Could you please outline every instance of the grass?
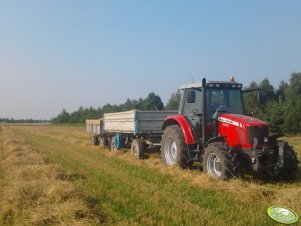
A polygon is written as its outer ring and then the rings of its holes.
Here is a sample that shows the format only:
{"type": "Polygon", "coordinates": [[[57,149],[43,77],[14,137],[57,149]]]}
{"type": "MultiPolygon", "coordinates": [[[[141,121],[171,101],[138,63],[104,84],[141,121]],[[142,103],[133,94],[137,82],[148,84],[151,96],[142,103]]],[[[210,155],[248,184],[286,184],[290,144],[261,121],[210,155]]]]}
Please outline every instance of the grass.
{"type": "Polygon", "coordinates": [[[76,191],[75,186],[69,181],[60,179],[62,173],[58,171],[57,166],[45,162],[44,157],[36,151],[21,137],[12,132],[8,127],[0,131],[0,149],[1,153],[0,164],[1,179],[0,190],[0,225],[97,225],[100,219],[92,212],[83,196],[76,191]]]}
{"type": "MultiPolygon", "coordinates": [[[[119,152],[112,152],[92,146],[89,142],[89,135],[85,133],[83,128],[56,126],[28,126],[8,127],[4,130],[9,130],[17,136],[22,137],[32,149],[39,151],[50,163],[55,164],[64,172],[65,177],[75,185],[77,192],[84,193],[89,206],[97,214],[101,224],[112,225],[275,225],[275,223],[266,216],[266,209],[272,205],[286,205],[301,214],[301,183],[300,174],[295,181],[288,183],[284,182],[264,181],[252,176],[241,179],[236,179],[226,182],[213,180],[197,170],[183,170],[168,167],[162,164],[158,154],[151,154],[149,159],[141,161],[135,160],[127,150],[119,152]]],[[[292,142],[301,143],[301,138],[291,138],[292,142]]],[[[300,154],[301,148],[297,147],[300,154]]]]}

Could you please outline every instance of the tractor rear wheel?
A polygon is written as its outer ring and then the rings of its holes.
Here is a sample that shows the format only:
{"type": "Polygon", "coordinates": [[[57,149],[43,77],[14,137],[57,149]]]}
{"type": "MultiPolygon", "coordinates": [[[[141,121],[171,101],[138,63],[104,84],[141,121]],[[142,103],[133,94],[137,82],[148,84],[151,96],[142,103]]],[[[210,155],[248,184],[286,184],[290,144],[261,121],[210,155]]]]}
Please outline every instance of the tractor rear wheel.
{"type": "Polygon", "coordinates": [[[142,159],[143,157],[143,143],[141,139],[133,139],[132,143],[131,144],[131,151],[136,158],[138,159],[142,159]]]}
{"type": "Polygon", "coordinates": [[[184,137],[182,130],[179,126],[175,125],[171,125],[166,128],[162,136],[161,145],[161,157],[164,163],[167,165],[171,166],[176,165],[182,168],[186,168],[189,166],[188,161],[188,152],[184,137]]]}
{"type": "Polygon", "coordinates": [[[215,179],[221,180],[225,180],[229,179],[234,176],[233,165],[232,161],[231,160],[231,154],[230,154],[225,146],[220,144],[216,144],[218,145],[210,145],[205,148],[203,156],[203,171],[208,174],[215,179]]]}

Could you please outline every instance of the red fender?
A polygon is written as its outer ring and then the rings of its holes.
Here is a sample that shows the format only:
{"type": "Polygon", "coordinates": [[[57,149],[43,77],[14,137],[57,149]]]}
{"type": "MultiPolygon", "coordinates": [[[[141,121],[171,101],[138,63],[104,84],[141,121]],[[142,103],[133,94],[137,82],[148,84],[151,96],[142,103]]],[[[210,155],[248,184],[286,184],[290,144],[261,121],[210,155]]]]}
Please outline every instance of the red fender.
{"type": "Polygon", "coordinates": [[[195,144],[195,142],[191,128],[189,124],[183,115],[179,114],[179,115],[172,116],[168,116],[165,120],[162,127],[163,131],[167,126],[172,125],[179,125],[181,128],[183,132],[186,144],[195,144]]]}

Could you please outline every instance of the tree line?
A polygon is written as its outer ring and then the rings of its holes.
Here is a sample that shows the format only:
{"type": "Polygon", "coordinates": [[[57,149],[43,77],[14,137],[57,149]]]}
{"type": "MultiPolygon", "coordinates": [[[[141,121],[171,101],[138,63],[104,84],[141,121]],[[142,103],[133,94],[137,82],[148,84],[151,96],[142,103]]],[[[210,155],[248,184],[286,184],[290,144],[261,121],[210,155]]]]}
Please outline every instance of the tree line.
{"type": "Polygon", "coordinates": [[[47,120],[43,120],[29,119],[22,119],[6,118],[0,118],[0,123],[48,123],[51,121],[47,120]]]}
{"type": "MultiPolygon", "coordinates": [[[[272,86],[267,78],[258,83],[254,81],[248,86],[244,87],[244,90],[251,90],[249,89],[259,90],[262,94],[262,102],[260,105],[257,100],[258,91],[244,93],[244,100],[246,111],[246,113],[252,114],[256,117],[269,122],[271,132],[300,133],[301,131],[301,73],[292,73],[288,82],[282,81],[277,89],[272,86]]],[[[133,109],[146,110],[178,110],[180,95],[179,91],[173,92],[165,107],[159,95],[152,92],[145,98],[135,99],[131,100],[127,99],[125,103],[116,105],[107,104],[101,107],[95,108],[83,108],[82,106],[76,111],[69,113],[64,109],[62,111],[58,116],[52,119],[52,122],[57,123],[84,123],[87,118],[92,119],[96,119],[101,117],[106,113],[125,111],[133,109]]]]}
{"type": "Polygon", "coordinates": [[[256,82],[252,82],[246,89],[261,89],[263,96],[263,103],[259,106],[256,100],[256,93],[249,93],[245,94],[245,104],[247,112],[254,112],[255,116],[268,122],[269,122],[269,127],[272,132],[297,133],[301,133],[301,73],[292,73],[290,77],[288,82],[282,80],[277,90],[272,86],[267,78],[257,84],[256,82]]]}
{"type": "Polygon", "coordinates": [[[52,122],[57,123],[84,123],[86,119],[94,119],[101,118],[106,113],[111,113],[116,112],[127,111],[132,109],[147,110],[164,110],[164,105],[160,97],[151,91],[146,98],[140,98],[137,100],[135,99],[131,100],[128,98],[124,104],[115,105],[107,104],[101,107],[95,108],[89,107],[91,108],[83,108],[81,105],[78,110],[71,113],[68,113],[64,108],[58,116],[52,119],[52,122]]]}

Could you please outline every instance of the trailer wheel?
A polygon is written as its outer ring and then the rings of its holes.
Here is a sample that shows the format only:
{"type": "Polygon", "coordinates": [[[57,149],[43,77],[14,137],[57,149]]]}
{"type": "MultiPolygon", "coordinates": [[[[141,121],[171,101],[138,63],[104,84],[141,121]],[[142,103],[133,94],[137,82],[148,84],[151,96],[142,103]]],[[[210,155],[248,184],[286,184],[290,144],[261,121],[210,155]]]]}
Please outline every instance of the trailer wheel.
{"type": "Polygon", "coordinates": [[[118,151],[122,148],[122,138],[120,134],[117,134],[111,138],[111,148],[109,149],[113,150],[118,151]]]}
{"type": "Polygon", "coordinates": [[[188,152],[184,137],[182,130],[179,126],[175,125],[172,125],[167,127],[164,131],[161,142],[161,157],[164,163],[171,166],[173,165],[177,165],[182,168],[186,168],[189,167],[188,160],[188,152]]]}
{"type": "Polygon", "coordinates": [[[280,142],[284,142],[283,153],[283,167],[280,169],[274,169],[264,170],[263,173],[269,177],[274,179],[278,178],[287,180],[294,179],[297,173],[298,169],[298,163],[297,156],[292,146],[291,146],[286,142],[282,141],[278,141],[277,144],[278,147],[280,142]]]}
{"type": "Polygon", "coordinates": [[[101,137],[99,139],[99,144],[100,148],[106,148],[108,145],[108,141],[105,139],[107,138],[101,137]]]}
{"type": "Polygon", "coordinates": [[[134,139],[131,144],[131,151],[136,158],[138,159],[142,159],[143,157],[143,150],[144,152],[143,148],[144,150],[143,145],[144,147],[142,140],[140,139],[134,139]]]}
{"type": "Polygon", "coordinates": [[[203,158],[203,164],[202,162],[204,172],[209,174],[212,177],[219,180],[225,180],[229,179],[234,176],[233,168],[233,164],[231,160],[231,156],[227,149],[224,145],[218,144],[216,145],[211,145],[206,147],[204,151],[203,158]]]}
{"type": "Polygon", "coordinates": [[[113,136],[110,140],[110,150],[114,150],[115,148],[115,136],[113,136]]]}
{"type": "Polygon", "coordinates": [[[91,143],[94,145],[99,145],[99,143],[98,136],[93,135],[93,136],[90,137],[91,143]]]}

